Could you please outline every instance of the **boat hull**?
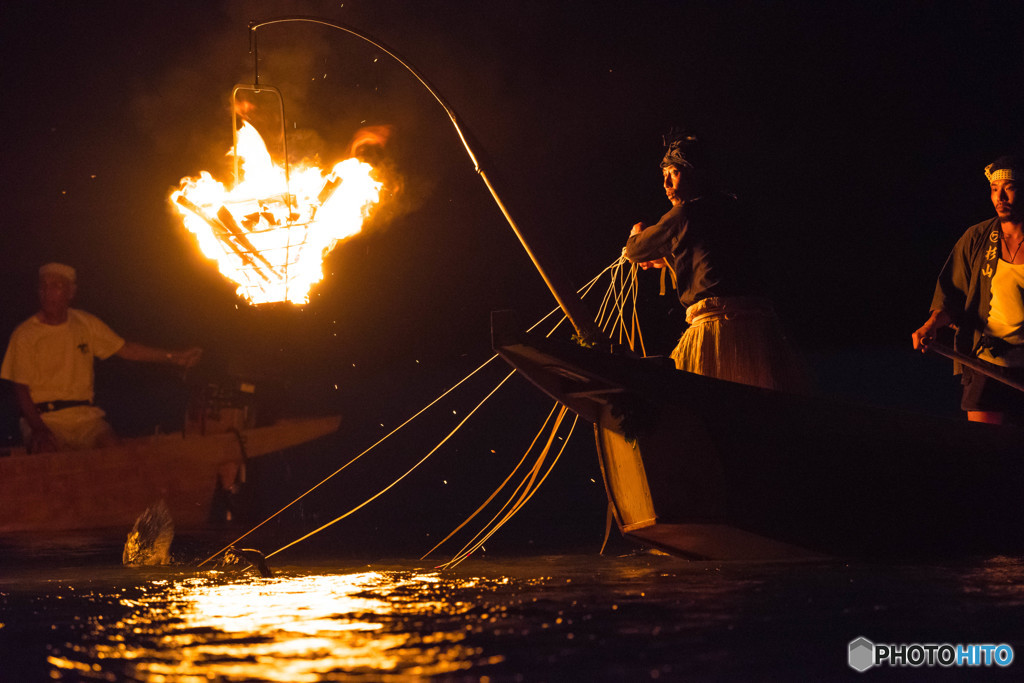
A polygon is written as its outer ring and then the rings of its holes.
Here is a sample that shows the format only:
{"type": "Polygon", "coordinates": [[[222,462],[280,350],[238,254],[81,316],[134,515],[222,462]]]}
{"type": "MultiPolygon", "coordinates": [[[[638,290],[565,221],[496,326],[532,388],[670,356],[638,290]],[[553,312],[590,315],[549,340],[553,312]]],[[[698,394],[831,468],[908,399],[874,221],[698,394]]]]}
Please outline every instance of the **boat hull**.
{"type": "Polygon", "coordinates": [[[199,529],[209,521],[217,492],[233,485],[246,458],[256,457],[315,439],[337,430],[341,418],[331,417],[279,421],[273,425],[231,433],[202,436],[175,434],[125,440],[123,444],[108,448],[30,455],[15,449],[10,456],[0,458],[0,533],[55,532],[131,527],[138,515],[157,500],[165,500],[178,529],[199,529]]]}
{"type": "Polygon", "coordinates": [[[495,350],[541,389],[593,423],[606,487],[621,531],[630,538],[686,556],[725,559],[772,559],[806,557],[941,557],[1024,551],[1024,430],[990,426],[766,390],[677,371],[664,361],[594,350],[516,332],[513,324],[496,317],[493,326],[495,350]]]}

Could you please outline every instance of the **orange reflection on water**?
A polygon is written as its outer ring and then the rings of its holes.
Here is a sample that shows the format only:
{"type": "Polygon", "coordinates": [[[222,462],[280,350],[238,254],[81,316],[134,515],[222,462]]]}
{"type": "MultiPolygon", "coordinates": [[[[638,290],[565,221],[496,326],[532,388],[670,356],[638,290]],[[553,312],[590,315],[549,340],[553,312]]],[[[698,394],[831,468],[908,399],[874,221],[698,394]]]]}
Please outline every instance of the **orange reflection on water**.
{"type": "Polygon", "coordinates": [[[967,594],[977,594],[985,596],[989,599],[998,599],[1003,606],[1024,605],[1024,560],[1018,557],[996,556],[965,572],[961,580],[961,590],[967,594]]]}
{"type": "Polygon", "coordinates": [[[420,633],[410,628],[403,615],[439,613],[454,617],[473,606],[446,604],[436,575],[401,572],[388,573],[370,571],[348,574],[308,575],[265,579],[218,574],[152,583],[152,591],[140,599],[121,601],[133,610],[130,617],[100,630],[107,630],[87,655],[99,661],[115,659],[130,663],[129,670],[139,680],[181,681],[254,679],[295,682],[316,681],[342,674],[387,674],[400,677],[428,676],[457,671],[478,664],[479,651],[460,644],[467,635],[461,620],[452,619],[450,628],[420,633]]]}

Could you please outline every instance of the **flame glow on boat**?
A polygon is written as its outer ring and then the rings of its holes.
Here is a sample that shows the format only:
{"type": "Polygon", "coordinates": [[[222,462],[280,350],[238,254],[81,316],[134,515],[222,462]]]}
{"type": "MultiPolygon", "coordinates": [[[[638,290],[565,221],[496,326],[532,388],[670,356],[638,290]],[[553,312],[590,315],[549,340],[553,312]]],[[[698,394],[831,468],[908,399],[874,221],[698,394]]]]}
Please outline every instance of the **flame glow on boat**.
{"type": "Polygon", "coordinates": [[[310,288],[323,278],[323,258],[342,240],[357,233],[379,200],[382,183],[374,177],[373,166],[354,157],[343,160],[326,173],[314,164],[293,164],[288,170],[274,162],[257,130],[246,121],[237,132],[235,151],[240,167],[238,183],[231,190],[204,170],[196,177],[182,178],[179,190],[170,194],[172,203],[183,217],[185,227],[195,235],[202,254],[215,261],[221,274],[238,284],[237,294],[255,305],[275,302],[308,303],[310,288]]]}

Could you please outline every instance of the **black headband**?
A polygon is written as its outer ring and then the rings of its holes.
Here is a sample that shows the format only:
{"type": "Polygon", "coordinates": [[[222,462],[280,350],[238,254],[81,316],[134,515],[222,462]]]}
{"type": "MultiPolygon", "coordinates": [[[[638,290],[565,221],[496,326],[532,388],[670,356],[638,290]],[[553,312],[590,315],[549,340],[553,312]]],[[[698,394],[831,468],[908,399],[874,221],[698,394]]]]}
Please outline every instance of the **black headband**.
{"type": "Polygon", "coordinates": [[[698,138],[693,134],[678,132],[674,130],[663,138],[664,144],[668,147],[661,163],[662,168],[671,165],[690,168],[700,165],[694,162],[697,155],[698,138]]]}

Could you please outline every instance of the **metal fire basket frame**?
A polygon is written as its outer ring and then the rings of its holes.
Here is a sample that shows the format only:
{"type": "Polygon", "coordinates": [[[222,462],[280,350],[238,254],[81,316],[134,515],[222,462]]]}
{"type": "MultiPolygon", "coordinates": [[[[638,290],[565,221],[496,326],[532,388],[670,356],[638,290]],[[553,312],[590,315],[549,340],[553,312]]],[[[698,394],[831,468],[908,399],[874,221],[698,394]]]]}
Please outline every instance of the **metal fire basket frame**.
{"type": "MultiPolygon", "coordinates": [[[[234,181],[237,186],[241,181],[240,159],[238,154],[239,108],[238,92],[245,91],[258,95],[269,93],[277,98],[283,156],[282,163],[285,175],[285,186],[284,203],[290,214],[294,204],[290,186],[290,166],[285,119],[284,96],[277,87],[266,85],[258,85],[258,79],[253,85],[240,83],[234,86],[231,93],[232,115],[232,148],[234,168],[234,181]]],[[[260,265],[254,262],[254,258],[259,260],[270,273],[284,281],[287,296],[288,273],[291,256],[291,230],[292,224],[289,220],[288,241],[285,248],[285,257],[281,265],[283,272],[279,273],[269,261],[261,255],[238,228],[228,212],[219,212],[218,216],[242,247],[249,258],[240,258],[258,273],[263,280],[270,281],[260,265]]]]}
{"type": "Polygon", "coordinates": [[[231,96],[232,108],[232,121],[234,165],[234,172],[236,185],[241,180],[237,147],[238,143],[238,95],[239,91],[247,91],[258,95],[267,92],[277,97],[281,127],[281,136],[283,147],[285,177],[286,183],[286,191],[290,192],[290,170],[288,156],[288,150],[285,120],[284,98],[279,89],[273,86],[252,84],[237,84],[233,87],[231,96]]]}

